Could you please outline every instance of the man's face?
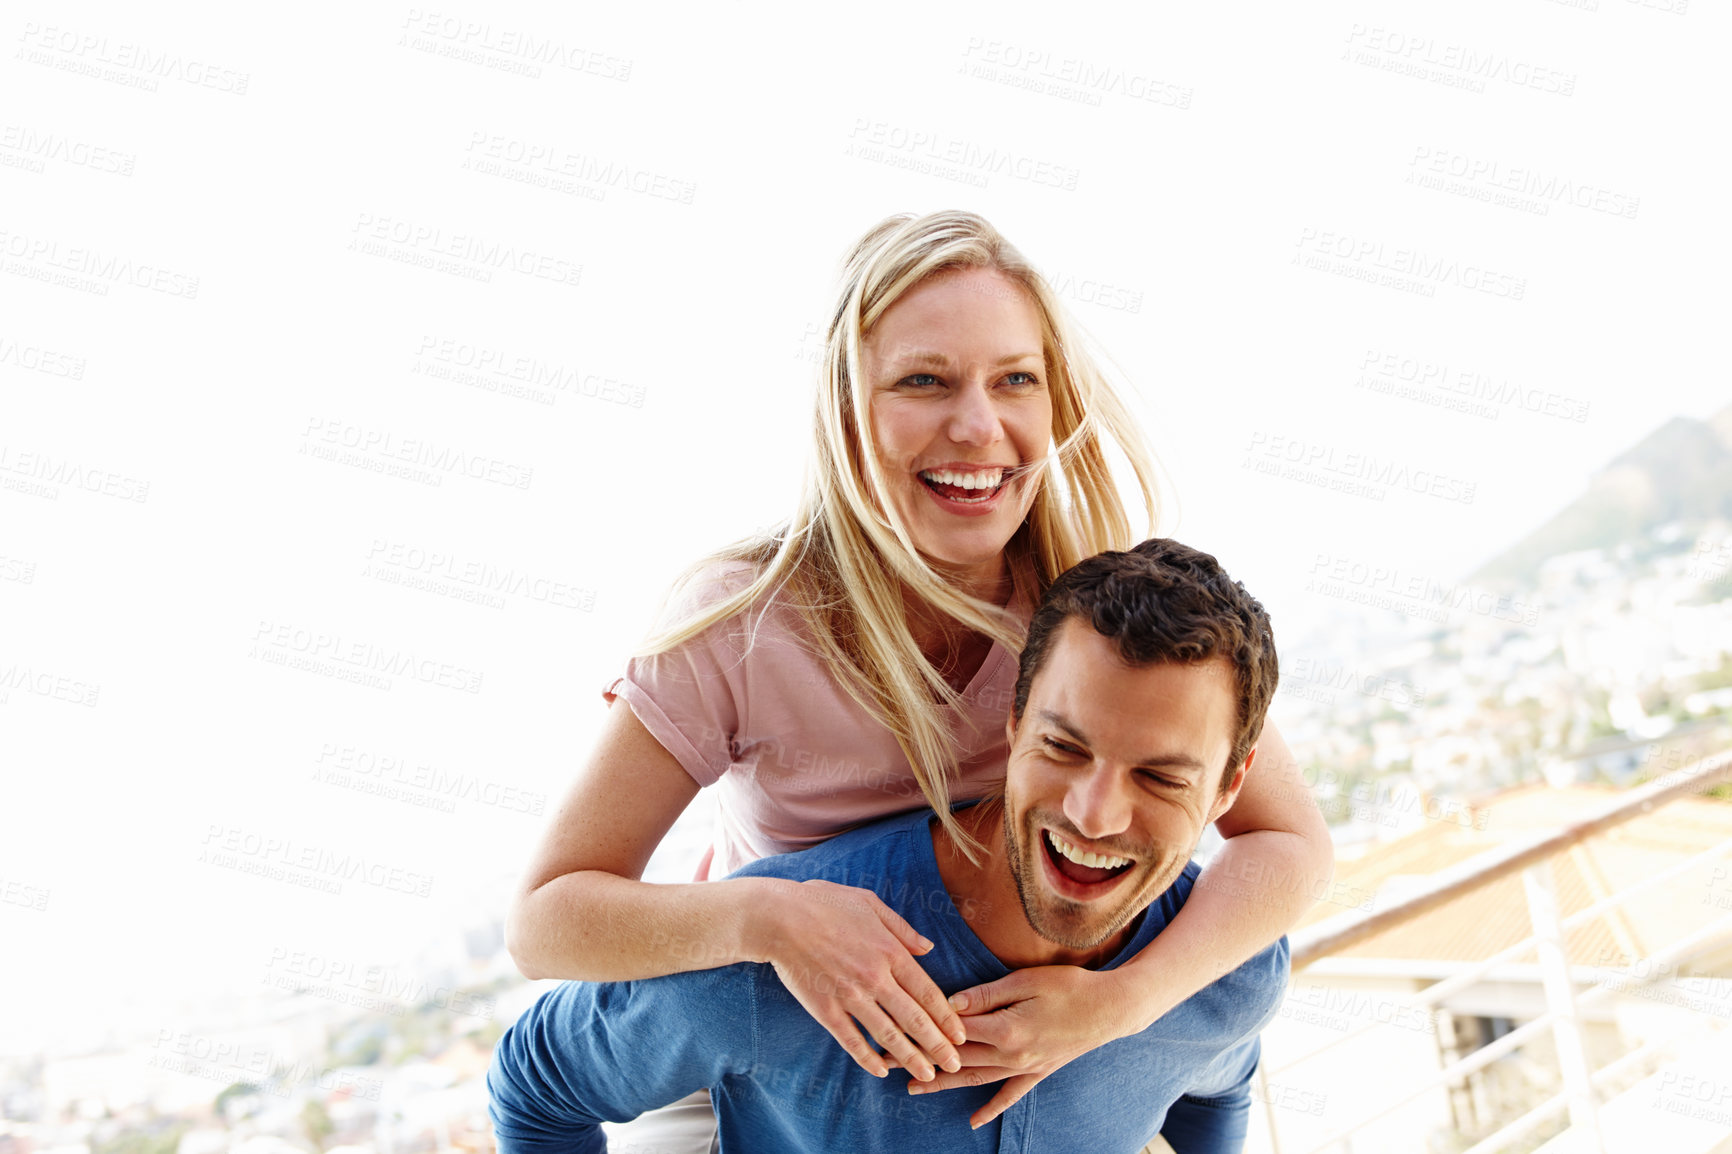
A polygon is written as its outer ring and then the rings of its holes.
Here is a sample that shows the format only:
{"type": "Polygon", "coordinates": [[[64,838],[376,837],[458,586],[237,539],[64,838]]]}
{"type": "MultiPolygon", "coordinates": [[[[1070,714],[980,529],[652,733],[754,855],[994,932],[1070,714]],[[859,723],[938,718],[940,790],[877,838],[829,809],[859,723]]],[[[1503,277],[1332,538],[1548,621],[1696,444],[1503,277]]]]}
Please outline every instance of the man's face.
{"type": "Polygon", "coordinates": [[[1004,817],[1007,856],[1028,922],[1041,937],[1072,950],[1102,947],[1173,882],[1193,852],[1204,827],[1232,805],[1244,776],[1240,765],[1218,791],[1237,720],[1233,671],[1225,659],[1132,668],[1119,657],[1115,644],[1074,616],[1060,626],[1043,667],[1032,682],[1021,723],[1011,723],[1004,817]]]}

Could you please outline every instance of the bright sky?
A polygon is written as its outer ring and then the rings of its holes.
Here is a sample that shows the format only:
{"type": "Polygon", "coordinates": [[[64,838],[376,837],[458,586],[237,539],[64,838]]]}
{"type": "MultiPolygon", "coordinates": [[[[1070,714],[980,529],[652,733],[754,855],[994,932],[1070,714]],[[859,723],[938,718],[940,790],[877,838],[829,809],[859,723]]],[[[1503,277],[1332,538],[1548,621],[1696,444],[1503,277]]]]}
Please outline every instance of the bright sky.
{"type": "Polygon", "coordinates": [[[13,15],[0,99],[0,674],[0,964],[11,1040],[90,1035],[117,1017],[171,1026],[218,991],[254,991],[274,950],[393,964],[496,912],[542,820],[579,762],[602,715],[598,694],[683,564],[786,514],[803,460],[813,348],[843,248],[888,212],[963,207],[982,212],[1044,269],[1124,375],[1178,497],[1162,529],[1215,553],[1287,622],[1316,615],[1302,585],[1321,555],[1456,579],[1574,497],[1597,466],[1669,418],[1724,407],[1727,227],[1714,110],[1728,107],[1723,8],[1482,0],[1462,5],[1120,6],[1082,21],[1040,8],[875,5],[850,20],[808,7],[472,5],[465,9],[323,4],[255,16],[192,5],[38,4],[13,15]],[[288,664],[337,651],[416,666],[376,689],[288,664]],[[490,568],[527,577],[493,606],[409,587],[419,578],[462,579],[490,568]],[[550,405],[499,388],[523,359],[561,368],[573,384],[550,405]],[[346,861],[350,879],[333,895],[243,869],[346,861]],[[1365,466],[1407,477],[1377,497],[1327,489],[1365,466]],[[459,792],[452,813],[361,791],[385,783],[422,798],[459,792]],[[1300,458],[1326,486],[1279,475],[1300,458]],[[475,476],[438,467],[456,449],[475,476]]]}

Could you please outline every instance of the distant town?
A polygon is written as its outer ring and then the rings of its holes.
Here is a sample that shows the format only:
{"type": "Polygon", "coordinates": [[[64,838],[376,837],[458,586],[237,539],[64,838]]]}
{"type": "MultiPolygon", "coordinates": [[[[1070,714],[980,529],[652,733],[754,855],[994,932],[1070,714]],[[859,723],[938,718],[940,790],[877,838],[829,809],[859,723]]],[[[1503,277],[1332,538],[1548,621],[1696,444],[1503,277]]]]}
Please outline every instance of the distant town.
{"type": "Polygon", "coordinates": [[[1534,586],[1515,591],[1381,569],[1367,559],[1318,555],[1307,592],[1341,602],[1324,629],[1283,647],[1281,681],[1273,713],[1343,844],[1409,829],[1426,820],[1467,818],[1473,798],[1521,783],[1630,785],[1679,768],[1732,745],[1732,524],[1720,521],[1695,532],[1676,524],[1661,527],[1637,543],[1565,553],[1541,564],[1534,586]]]}

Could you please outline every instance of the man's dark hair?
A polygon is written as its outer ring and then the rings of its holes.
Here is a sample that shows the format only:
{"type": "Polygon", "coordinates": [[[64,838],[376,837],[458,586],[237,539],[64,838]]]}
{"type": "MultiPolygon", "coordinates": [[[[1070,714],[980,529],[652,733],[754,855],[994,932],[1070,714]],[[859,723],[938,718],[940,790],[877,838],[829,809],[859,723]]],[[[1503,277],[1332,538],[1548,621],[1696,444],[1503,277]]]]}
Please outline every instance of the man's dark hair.
{"type": "Polygon", "coordinates": [[[1278,680],[1278,661],[1269,617],[1259,602],[1223,571],[1213,556],[1168,539],[1152,538],[1126,552],[1106,551],[1078,563],[1055,580],[1032,619],[1021,656],[1012,716],[1020,723],[1032,681],[1043,665],[1062,623],[1073,616],[1087,622],[1097,633],[1115,642],[1120,656],[1134,668],[1159,663],[1195,663],[1222,656],[1233,669],[1237,688],[1237,724],[1229,757],[1219,788],[1226,784],[1257,741],[1278,680]]]}

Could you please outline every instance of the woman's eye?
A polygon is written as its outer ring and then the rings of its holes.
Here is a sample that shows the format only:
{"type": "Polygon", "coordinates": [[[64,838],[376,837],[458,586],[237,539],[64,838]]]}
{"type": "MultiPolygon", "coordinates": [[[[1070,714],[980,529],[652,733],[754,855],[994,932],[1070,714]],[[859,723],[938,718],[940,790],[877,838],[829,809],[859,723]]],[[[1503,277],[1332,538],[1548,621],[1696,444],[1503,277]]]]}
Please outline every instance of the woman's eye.
{"type": "Polygon", "coordinates": [[[1030,372],[1016,372],[1008,375],[1005,382],[1012,387],[1023,388],[1038,386],[1040,382],[1038,376],[1030,372]]]}
{"type": "Polygon", "coordinates": [[[936,386],[939,382],[938,378],[931,374],[915,374],[904,378],[898,384],[920,388],[936,386]]]}

